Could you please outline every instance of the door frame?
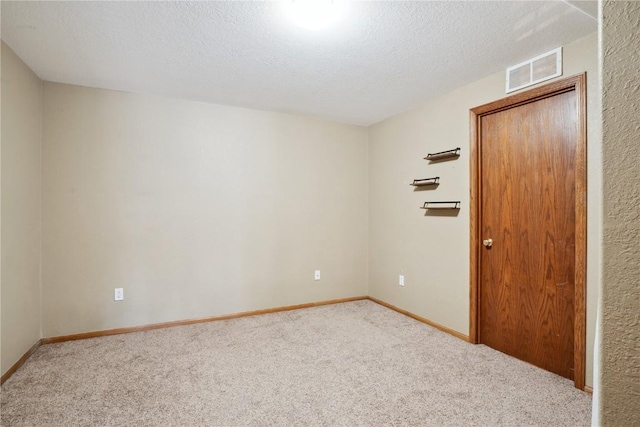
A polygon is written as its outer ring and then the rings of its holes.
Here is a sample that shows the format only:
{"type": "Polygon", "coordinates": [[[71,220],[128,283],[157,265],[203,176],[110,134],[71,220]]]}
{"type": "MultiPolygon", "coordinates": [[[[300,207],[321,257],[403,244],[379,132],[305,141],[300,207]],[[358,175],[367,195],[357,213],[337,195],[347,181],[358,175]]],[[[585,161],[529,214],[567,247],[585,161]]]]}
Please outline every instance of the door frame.
{"type": "Polygon", "coordinates": [[[577,104],[578,128],[576,146],[575,183],[575,254],[574,335],[574,380],[575,388],[585,389],[586,319],[586,294],[585,290],[586,272],[586,186],[587,182],[586,167],[587,156],[586,101],[586,72],[566,78],[474,108],[470,110],[470,263],[470,318],[469,341],[476,344],[480,342],[479,323],[479,293],[480,264],[482,212],[482,177],[481,162],[482,156],[481,143],[481,120],[484,116],[567,92],[575,91],[577,104]]]}

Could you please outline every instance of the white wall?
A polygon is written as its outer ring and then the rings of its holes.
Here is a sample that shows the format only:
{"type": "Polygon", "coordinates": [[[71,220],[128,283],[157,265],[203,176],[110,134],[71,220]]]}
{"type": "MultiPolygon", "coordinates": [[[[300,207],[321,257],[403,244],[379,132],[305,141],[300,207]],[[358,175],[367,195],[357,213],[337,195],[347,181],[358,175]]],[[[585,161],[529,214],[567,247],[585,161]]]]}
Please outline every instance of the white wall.
{"type": "MultiPolygon", "coordinates": [[[[371,127],[369,132],[370,142],[370,241],[369,294],[466,335],[469,329],[469,115],[471,108],[505,97],[504,87],[505,75],[502,71],[430,101],[420,108],[389,119],[371,127]],[[418,208],[429,199],[440,200],[462,200],[458,216],[427,216],[418,208]],[[423,158],[427,153],[446,150],[461,146],[461,155],[458,160],[429,165],[423,158]],[[441,176],[441,183],[436,190],[415,191],[409,185],[414,179],[441,176]],[[398,286],[398,274],[405,274],[405,287],[398,286]]],[[[587,71],[588,97],[588,233],[587,266],[587,384],[592,385],[593,347],[597,288],[600,278],[602,201],[601,190],[601,135],[598,78],[597,33],[567,45],[564,49],[564,77],[587,71]]]]}
{"type": "Polygon", "coordinates": [[[51,83],[44,84],[43,191],[43,333],[46,337],[217,315],[367,294],[368,197],[367,188],[367,128],[295,116],[51,83]],[[125,300],[114,303],[115,287],[124,287],[125,300]],[[322,281],[313,281],[314,269],[322,270],[322,281]]]}
{"type": "Polygon", "coordinates": [[[40,251],[41,247],[41,182],[42,82],[2,41],[1,52],[1,74],[2,78],[1,107],[2,112],[1,147],[1,307],[1,369],[2,375],[25,354],[41,337],[40,251]]]}

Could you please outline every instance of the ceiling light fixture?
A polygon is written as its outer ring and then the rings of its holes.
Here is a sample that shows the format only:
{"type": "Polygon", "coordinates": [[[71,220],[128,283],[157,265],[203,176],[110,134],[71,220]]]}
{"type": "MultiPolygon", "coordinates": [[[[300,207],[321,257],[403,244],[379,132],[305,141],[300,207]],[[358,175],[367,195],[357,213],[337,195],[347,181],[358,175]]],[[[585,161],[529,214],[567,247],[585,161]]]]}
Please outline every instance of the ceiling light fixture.
{"type": "Polygon", "coordinates": [[[294,23],[308,30],[315,31],[331,26],[336,23],[343,17],[345,7],[344,0],[285,0],[283,3],[287,14],[294,23]]]}

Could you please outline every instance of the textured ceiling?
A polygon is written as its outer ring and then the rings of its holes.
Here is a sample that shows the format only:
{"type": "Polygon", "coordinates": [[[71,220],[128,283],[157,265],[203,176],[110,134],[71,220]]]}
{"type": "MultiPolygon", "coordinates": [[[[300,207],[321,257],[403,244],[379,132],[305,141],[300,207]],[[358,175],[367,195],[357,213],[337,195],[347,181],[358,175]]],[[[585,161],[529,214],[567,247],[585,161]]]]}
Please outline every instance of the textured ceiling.
{"type": "Polygon", "coordinates": [[[438,2],[348,2],[345,19],[330,29],[313,32],[294,26],[284,14],[281,2],[16,2],[2,1],[2,39],[44,80],[125,91],[162,95],[221,104],[310,115],[353,124],[368,125],[415,107],[433,97],[596,31],[596,21],[586,13],[562,1],[438,2]]]}

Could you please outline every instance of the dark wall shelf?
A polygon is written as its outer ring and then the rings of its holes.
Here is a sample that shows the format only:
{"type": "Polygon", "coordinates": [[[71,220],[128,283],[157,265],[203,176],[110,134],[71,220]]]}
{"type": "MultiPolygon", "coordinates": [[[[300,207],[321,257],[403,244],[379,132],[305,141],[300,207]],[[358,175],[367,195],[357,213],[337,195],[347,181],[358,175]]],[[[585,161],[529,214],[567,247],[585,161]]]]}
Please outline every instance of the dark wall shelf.
{"type": "MultiPolygon", "coordinates": [[[[426,210],[425,216],[457,216],[460,210],[461,202],[459,201],[431,201],[425,202],[421,209],[426,210]]],[[[431,162],[437,162],[443,160],[456,160],[460,155],[461,147],[456,147],[455,149],[434,153],[429,153],[425,159],[431,162]]],[[[416,188],[415,192],[418,188],[429,189],[427,188],[433,189],[438,188],[440,177],[436,177],[419,179],[414,179],[410,185],[414,186],[416,188]]]]}
{"type": "Polygon", "coordinates": [[[427,186],[432,186],[439,185],[439,181],[440,177],[435,177],[431,178],[419,179],[414,179],[413,183],[409,184],[416,187],[427,186]]]}
{"type": "Polygon", "coordinates": [[[429,153],[424,159],[431,161],[437,161],[447,159],[451,159],[456,158],[460,156],[460,147],[457,147],[457,148],[450,150],[440,152],[436,153],[429,153]]]}
{"type": "Polygon", "coordinates": [[[421,209],[429,209],[429,210],[433,209],[442,210],[446,209],[449,210],[456,209],[460,209],[460,201],[438,201],[434,202],[425,202],[421,209]]]}

